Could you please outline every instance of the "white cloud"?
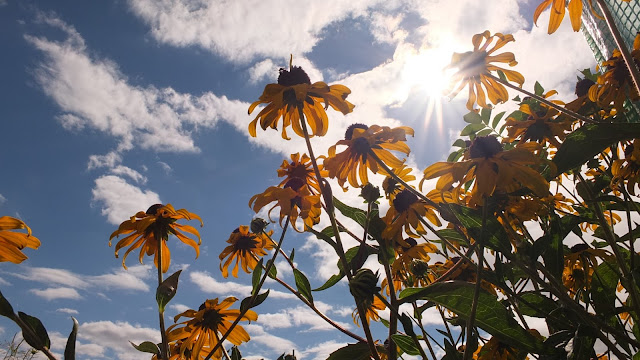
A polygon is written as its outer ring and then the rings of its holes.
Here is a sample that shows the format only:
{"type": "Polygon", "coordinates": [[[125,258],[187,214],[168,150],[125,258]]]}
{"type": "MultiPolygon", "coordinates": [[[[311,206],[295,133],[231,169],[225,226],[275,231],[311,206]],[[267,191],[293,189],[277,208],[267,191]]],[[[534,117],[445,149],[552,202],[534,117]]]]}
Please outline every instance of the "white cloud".
{"type": "Polygon", "coordinates": [[[171,174],[173,170],[171,167],[171,166],[164,162],[160,161],[157,161],[158,165],[162,168],[166,175],[167,174],[171,174]]]}
{"type": "Polygon", "coordinates": [[[141,279],[133,274],[123,269],[121,269],[111,274],[106,274],[90,277],[90,281],[97,286],[108,289],[116,288],[116,289],[140,291],[147,292],[150,290],[149,286],[141,279]]]}
{"type": "Polygon", "coordinates": [[[25,280],[40,282],[51,285],[52,284],[80,289],[84,289],[88,287],[89,283],[83,279],[81,275],[78,275],[70,271],[62,269],[39,267],[23,267],[19,273],[11,273],[15,276],[25,280]]]}
{"type": "Polygon", "coordinates": [[[251,342],[263,345],[272,350],[273,352],[281,354],[284,353],[291,353],[291,351],[296,349],[296,345],[290,340],[273,335],[263,330],[263,329],[260,325],[252,324],[242,324],[243,328],[250,334],[251,338],[251,342]]]}
{"type": "Polygon", "coordinates": [[[147,178],[137,171],[125,166],[119,165],[110,170],[112,174],[118,175],[122,175],[127,176],[133,180],[138,183],[144,184],[147,182],[147,178]]]}
{"type": "Polygon", "coordinates": [[[55,310],[57,311],[56,312],[64,313],[74,315],[80,314],[79,313],[77,310],[69,308],[60,308],[55,310]]]}
{"type": "Polygon", "coordinates": [[[6,197],[4,197],[1,193],[0,196],[0,205],[2,205],[7,201],[6,197]]]}
{"type": "Polygon", "coordinates": [[[98,321],[96,322],[89,322],[80,324],[78,334],[78,338],[93,344],[98,344],[105,349],[107,348],[114,352],[119,360],[136,360],[140,359],[141,353],[134,349],[128,341],[139,344],[145,341],[151,341],[157,344],[160,340],[160,334],[157,329],[147,328],[137,325],[133,325],[127,322],[98,321]]]}
{"type": "Polygon", "coordinates": [[[320,39],[322,30],[329,24],[360,15],[365,15],[368,8],[382,2],[378,0],[357,0],[353,1],[331,0],[320,2],[300,2],[296,0],[252,0],[229,2],[169,0],[130,0],[129,4],[134,13],[148,24],[155,39],[161,42],[182,47],[196,45],[233,61],[246,62],[258,56],[277,58],[291,53],[297,56],[309,52],[320,39]]]}
{"type": "Polygon", "coordinates": [[[88,170],[92,170],[92,169],[105,167],[109,168],[113,168],[122,161],[122,156],[116,152],[112,151],[104,155],[92,155],[89,157],[88,170]]]}
{"type": "Polygon", "coordinates": [[[114,225],[118,225],[123,221],[128,219],[139,211],[145,211],[150,206],[161,202],[158,194],[150,190],[143,190],[126,182],[123,178],[112,175],[104,175],[95,180],[95,186],[92,192],[92,200],[103,204],[101,211],[103,215],[107,216],[107,220],[114,225]]]}
{"type": "Polygon", "coordinates": [[[301,351],[299,357],[303,359],[323,360],[328,358],[330,354],[338,349],[343,347],[348,344],[344,342],[339,342],[333,340],[325,342],[319,344],[308,347],[301,351]]]}
{"type": "MultiPolygon", "coordinates": [[[[241,298],[251,295],[252,286],[248,285],[244,285],[230,281],[219,282],[209,274],[204,272],[195,271],[189,274],[191,282],[198,286],[202,292],[217,294],[223,296],[234,296],[241,298]]],[[[269,298],[284,299],[298,299],[292,294],[271,289],[269,298]]],[[[267,289],[264,286],[263,291],[267,289]]]]}
{"type": "Polygon", "coordinates": [[[176,315],[190,309],[190,307],[186,305],[182,304],[172,304],[167,307],[172,310],[175,311],[176,315]]]}
{"type": "Polygon", "coordinates": [[[30,292],[37,296],[44,298],[48,300],[63,299],[67,299],[78,300],[83,298],[75,289],[71,288],[60,287],[58,288],[48,288],[43,290],[35,289],[30,290],[30,292]]]}
{"type": "Polygon", "coordinates": [[[251,83],[257,83],[264,80],[268,80],[270,82],[274,82],[277,80],[277,76],[279,67],[270,59],[266,59],[253,65],[249,70],[249,79],[251,83]]]}

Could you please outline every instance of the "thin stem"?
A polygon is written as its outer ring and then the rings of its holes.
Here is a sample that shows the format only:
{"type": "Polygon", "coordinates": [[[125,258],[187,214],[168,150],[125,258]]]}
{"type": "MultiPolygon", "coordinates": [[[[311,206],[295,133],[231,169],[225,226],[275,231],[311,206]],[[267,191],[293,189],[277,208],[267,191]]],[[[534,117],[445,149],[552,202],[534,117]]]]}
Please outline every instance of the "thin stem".
{"type": "Polygon", "coordinates": [[[266,267],[265,272],[262,277],[258,285],[253,292],[250,299],[248,306],[241,312],[221,338],[206,357],[204,360],[209,360],[213,356],[217,349],[221,347],[224,340],[230,335],[232,331],[237,325],[244,316],[248,310],[252,307],[253,303],[258,295],[270,271],[271,267],[273,267],[275,263],[276,258],[282,245],[286,232],[290,223],[290,218],[291,217],[287,216],[280,238],[275,250],[271,259],[268,263],[266,267]]]}
{"type": "MultiPolygon", "coordinates": [[[[169,359],[168,354],[168,340],[166,334],[165,324],[164,319],[164,311],[160,307],[158,308],[159,314],[159,325],[161,333],[161,337],[162,345],[160,351],[161,351],[162,359],[167,360],[169,359]]],[[[157,273],[158,283],[158,287],[162,284],[163,280],[162,270],[163,266],[163,257],[162,251],[163,247],[164,235],[156,232],[154,234],[157,240],[158,262],[158,269],[157,273]]]]}
{"type": "MultiPolygon", "coordinates": [[[[310,138],[305,119],[302,107],[298,107],[299,117],[303,131],[305,140],[314,171],[321,189],[325,204],[327,207],[327,213],[330,219],[336,241],[336,250],[344,269],[346,275],[349,281],[353,278],[340,237],[340,232],[335,217],[333,206],[333,198],[329,184],[322,177],[310,142],[310,138]]],[[[368,323],[364,307],[354,298],[366,337],[371,353],[375,360],[380,360],[368,323]]]]}
{"type": "Polygon", "coordinates": [[[480,290],[482,279],[482,269],[484,261],[484,239],[487,214],[487,200],[485,195],[484,204],[482,208],[482,223],[479,240],[478,238],[477,240],[479,244],[477,254],[478,259],[477,268],[476,281],[475,285],[472,305],[467,323],[466,331],[467,333],[467,340],[463,357],[464,360],[471,359],[474,349],[468,346],[471,338],[477,309],[480,290]]]}
{"type": "MultiPolygon", "coordinates": [[[[387,283],[389,287],[389,292],[391,303],[391,307],[394,309],[398,307],[394,284],[390,266],[387,257],[388,255],[386,250],[380,248],[380,253],[383,254],[385,274],[387,278],[387,283]]],[[[397,333],[397,324],[398,316],[395,311],[391,311],[389,319],[389,360],[395,360],[397,357],[397,349],[394,341],[391,336],[392,335],[397,333]]]]}
{"type": "Polygon", "coordinates": [[[577,120],[583,121],[587,123],[597,123],[597,121],[586,117],[556,104],[537,95],[519,87],[515,86],[508,82],[501,79],[490,74],[485,75],[510,88],[525,94],[567,115],[577,120]]]}
{"type": "Polygon", "coordinates": [[[596,0],[597,3],[603,15],[617,46],[628,69],[635,87],[638,94],[640,94],[640,72],[620,33],[616,26],[612,15],[607,6],[603,0],[596,0]]]}
{"type": "MultiPolygon", "coordinates": [[[[432,347],[426,332],[422,323],[422,315],[418,313],[418,307],[416,302],[414,301],[412,304],[414,309],[414,313],[418,314],[420,316],[416,316],[416,320],[418,321],[418,324],[428,349],[433,359],[435,360],[437,359],[434,351],[432,347]]],[[[426,356],[423,357],[426,359],[426,356]]]]}
{"type": "MultiPolygon", "coordinates": [[[[231,359],[227,351],[224,346],[221,346],[221,349],[225,358],[228,360],[232,360],[231,359]]],[[[220,343],[220,339],[217,331],[214,331],[215,336],[218,343],[220,343]]]]}
{"type": "Polygon", "coordinates": [[[275,280],[284,287],[297,297],[306,305],[311,309],[319,316],[328,323],[346,335],[351,337],[356,340],[360,342],[366,342],[366,339],[359,336],[342,327],[324,314],[319,310],[303,296],[286,282],[276,276],[275,280]]]}
{"type": "MultiPolygon", "coordinates": [[[[379,298],[390,310],[390,315],[395,314],[396,318],[400,316],[399,312],[398,307],[391,304],[379,293],[376,293],[375,296],[379,298]]],[[[412,334],[408,334],[412,339],[424,359],[427,359],[427,357],[419,342],[419,340],[412,330],[412,334]]],[[[390,340],[390,351],[392,346],[395,347],[395,343],[391,342],[391,337],[390,340]]],[[[410,319],[415,323],[418,324],[417,320],[413,318],[410,319]]]]}

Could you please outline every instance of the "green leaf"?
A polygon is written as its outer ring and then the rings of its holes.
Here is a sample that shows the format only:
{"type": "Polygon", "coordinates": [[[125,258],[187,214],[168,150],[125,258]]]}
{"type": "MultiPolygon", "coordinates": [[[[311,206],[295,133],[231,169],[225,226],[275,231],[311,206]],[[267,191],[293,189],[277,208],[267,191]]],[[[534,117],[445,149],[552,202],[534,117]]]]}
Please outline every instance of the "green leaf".
{"type": "Polygon", "coordinates": [[[482,123],[482,119],[481,115],[474,111],[470,111],[470,112],[464,115],[463,118],[464,121],[470,124],[480,124],[482,123]]]}
{"type": "Polygon", "coordinates": [[[331,245],[335,250],[337,245],[336,242],[331,238],[333,235],[333,231],[332,227],[328,227],[323,230],[319,232],[310,227],[306,227],[306,231],[308,231],[314,234],[317,238],[326,242],[331,245]]]}
{"type": "Polygon", "coordinates": [[[149,341],[145,341],[138,345],[137,345],[130,341],[130,344],[137,350],[141,352],[150,353],[158,355],[160,354],[160,351],[158,347],[155,343],[149,341]]]}
{"type": "Polygon", "coordinates": [[[311,289],[310,284],[306,276],[302,272],[297,269],[293,269],[296,286],[299,292],[303,296],[313,305],[313,298],[311,289]]]}
{"type": "Polygon", "coordinates": [[[293,248],[291,251],[290,255],[289,257],[291,262],[295,261],[294,260],[295,253],[295,249],[293,248]]]}
{"type": "Polygon", "coordinates": [[[436,230],[436,232],[439,236],[440,237],[444,238],[449,241],[467,245],[469,245],[467,239],[457,231],[453,229],[443,229],[439,230],[436,230]]]}
{"type": "Polygon", "coordinates": [[[273,279],[276,279],[277,275],[277,269],[275,265],[276,264],[274,264],[270,266],[273,262],[273,260],[271,259],[267,261],[266,268],[268,268],[269,269],[268,276],[273,279]]]}
{"type": "Polygon", "coordinates": [[[38,350],[43,350],[45,347],[50,348],[50,339],[46,330],[43,324],[38,318],[34,317],[22,312],[18,312],[18,316],[22,322],[27,328],[26,329],[21,327],[23,331],[23,338],[29,345],[38,350]]]}
{"type": "Polygon", "coordinates": [[[486,126],[485,124],[481,123],[477,124],[470,124],[468,125],[461,131],[460,136],[468,136],[477,132],[485,128],[486,126]]]}
{"type": "Polygon", "coordinates": [[[409,316],[408,315],[403,313],[399,318],[400,321],[403,326],[405,333],[411,336],[415,336],[415,333],[413,329],[413,325],[409,316]]]}
{"type": "Polygon", "coordinates": [[[542,318],[548,317],[550,313],[558,307],[555,301],[536,292],[528,292],[519,294],[517,299],[519,304],[518,308],[523,315],[542,318]]]}
{"type": "Polygon", "coordinates": [[[476,136],[481,137],[489,135],[494,131],[492,129],[486,128],[487,129],[480,130],[476,135],[476,136]]]}
{"type": "Polygon", "coordinates": [[[572,340],[565,345],[565,351],[567,351],[567,360],[575,360],[590,359],[596,355],[594,351],[595,337],[592,330],[591,332],[588,328],[579,325],[572,340]]]}
{"type": "MultiPolygon", "coordinates": [[[[492,215],[488,215],[485,221],[484,238],[486,247],[498,251],[509,254],[513,251],[503,226],[492,215]]],[[[481,211],[462,206],[455,204],[450,204],[449,208],[455,215],[462,225],[474,239],[479,240],[482,233],[482,215],[481,211]]]]}
{"type": "Polygon", "coordinates": [[[597,266],[592,277],[591,286],[591,296],[596,313],[605,317],[615,314],[616,289],[620,278],[618,274],[615,270],[618,266],[614,263],[608,262],[604,262],[597,266]]]}
{"type": "Polygon", "coordinates": [[[252,276],[252,290],[251,294],[253,295],[257,290],[257,288],[260,282],[261,276],[262,278],[263,264],[263,258],[260,258],[257,265],[256,266],[253,271],[252,276]]]}
{"type": "Polygon", "coordinates": [[[170,276],[161,283],[157,288],[156,295],[156,299],[160,312],[164,312],[166,306],[176,294],[178,286],[178,281],[182,270],[179,270],[170,276]]]}
{"type": "Polygon", "coordinates": [[[483,122],[488,125],[490,120],[491,112],[492,110],[488,108],[481,108],[480,114],[482,121],[483,122]]]}
{"type": "Polygon", "coordinates": [[[392,334],[391,337],[395,343],[401,350],[410,355],[419,356],[420,352],[416,346],[413,340],[410,336],[399,334],[392,334]]]}
{"type": "Polygon", "coordinates": [[[355,208],[347,205],[343,203],[334,196],[333,200],[335,208],[339,210],[343,215],[353,220],[357,223],[364,228],[366,225],[367,215],[365,211],[361,209],[355,208]]]}
{"type": "MultiPolygon", "coordinates": [[[[542,342],[533,336],[517,323],[510,312],[499,302],[495,296],[482,289],[479,294],[475,321],[475,325],[513,347],[521,348],[532,353],[546,353],[547,351],[542,342]]],[[[424,288],[409,288],[402,291],[399,296],[402,302],[406,303],[421,300],[428,300],[440,304],[464,319],[468,319],[471,311],[474,295],[475,284],[459,281],[448,281],[440,283],[436,283],[424,288]]]]}
{"type": "Polygon", "coordinates": [[[250,303],[251,299],[251,296],[247,297],[241,301],[240,310],[242,313],[242,311],[250,309],[259,305],[264,302],[267,298],[269,294],[270,290],[269,289],[265,292],[257,295],[254,300],[253,303],[250,303]]]}
{"type": "Polygon", "coordinates": [[[336,275],[332,275],[321,287],[311,290],[313,291],[320,291],[325,290],[333,286],[337,283],[345,276],[343,272],[340,272],[340,273],[336,275]]]}
{"type": "Polygon", "coordinates": [[[502,119],[506,112],[503,111],[496,115],[493,120],[491,126],[495,129],[499,123],[501,119],[502,119]]]}
{"type": "Polygon", "coordinates": [[[237,346],[233,346],[231,350],[230,358],[232,358],[229,360],[242,360],[242,356],[237,346]]]}
{"type": "Polygon", "coordinates": [[[502,70],[497,70],[497,73],[499,77],[502,81],[508,82],[508,79],[502,70]]]}
{"type": "Polygon", "coordinates": [[[542,96],[544,93],[544,89],[538,81],[536,81],[534,85],[534,91],[535,95],[542,96]]]}
{"type": "Polygon", "coordinates": [[[556,174],[560,174],[572,169],[580,166],[588,161],[611,145],[619,141],[628,140],[640,137],[640,123],[600,123],[585,125],[569,134],[558,150],[552,162],[556,165],[556,174]]]}
{"type": "Polygon", "coordinates": [[[462,148],[466,148],[467,146],[466,141],[461,139],[457,139],[452,145],[453,146],[462,148]]]}
{"type": "Polygon", "coordinates": [[[73,317],[71,317],[73,323],[72,330],[67,340],[64,353],[64,360],[75,360],[75,350],[76,340],[78,329],[78,321],[73,317]]]}
{"type": "Polygon", "coordinates": [[[531,259],[535,261],[539,256],[543,257],[546,268],[553,274],[559,278],[561,278],[564,265],[564,250],[563,241],[575,227],[583,221],[580,217],[573,215],[567,215],[559,217],[553,214],[548,231],[533,243],[532,250],[531,259]]]}
{"type": "Polygon", "coordinates": [[[335,351],[330,354],[327,360],[370,360],[370,352],[368,344],[363,342],[360,342],[355,344],[350,344],[335,351]]]}
{"type": "Polygon", "coordinates": [[[4,297],[2,293],[0,291],[0,315],[13,319],[15,318],[15,313],[11,305],[8,300],[4,297]]]}

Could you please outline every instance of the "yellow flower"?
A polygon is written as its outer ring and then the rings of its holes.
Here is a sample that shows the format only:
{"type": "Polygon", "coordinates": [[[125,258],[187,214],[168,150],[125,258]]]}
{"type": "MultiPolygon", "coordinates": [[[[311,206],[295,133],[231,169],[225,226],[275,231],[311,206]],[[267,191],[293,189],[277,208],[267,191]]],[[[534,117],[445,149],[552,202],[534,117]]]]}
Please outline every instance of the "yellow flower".
{"type": "Polygon", "coordinates": [[[270,250],[275,247],[269,236],[274,232],[269,230],[268,235],[251,233],[248,226],[241,226],[234,230],[227,241],[230,245],[225,248],[219,256],[221,262],[220,267],[223,277],[227,278],[229,265],[235,259],[235,265],[232,270],[232,275],[237,278],[238,270],[238,265],[241,264],[243,270],[247,273],[254,269],[257,264],[256,257],[261,257],[267,254],[265,250],[270,250]],[[221,261],[227,257],[229,258],[223,263],[221,261]]]}
{"type": "MultiPolygon", "coordinates": [[[[561,143],[571,129],[571,122],[563,120],[557,116],[559,112],[545,104],[529,104],[525,103],[520,106],[520,111],[529,116],[524,120],[520,121],[512,117],[507,118],[506,125],[508,136],[507,142],[511,142],[519,140],[523,143],[527,141],[532,141],[537,142],[544,146],[547,142],[556,148],[559,148],[561,143]]],[[[552,101],[555,103],[562,103],[558,101],[552,101]]],[[[545,98],[550,94],[548,93],[545,98]]]]}
{"type": "MultiPolygon", "coordinates": [[[[382,185],[385,195],[388,199],[393,195],[395,195],[403,189],[401,185],[394,177],[388,176],[384,180],[382,185]]],[[[412,175],[413,169],[408,167],[404,164],[400,167],[393,169],[394,174],[407,183],[416,179],[415,175],[412,175]]]]}
{"type": "Polygon", "coordinates": [[[319,222],[322,205],[320,201],[320,195],[315,195],[310,192],[309,188],[304,180],[296,177],[288,181],[283,188],[275,186],[271,186],[262,193],[253,196],[249,201],[249,205],[256,213],[266,205],[276,201],[276,203],[269,211],[269,218],[273,208],[280,207],[280,224],[282,227],[282,222],[288,215],[294,230],[303,233],[304,229],[298,230],[296,223],[298,216],[302,219],[306,227],[311,227],[319,222]]]}
{"type": "MultiPolygon", "coordinates": [[[[169,349],[168,353],[169,357],[169,360],[200,360],[204,359],[208,355],[211,350],[211,348],[203,346],[200,351],[199,355],[194,354],[188,346],[181,354],[181,348],[184,341],[174,341],[170,342],[168,347],[169,349]]],[[[155,353],[150,360],[162,360],[155,353]]]]}
{"type": "Polygon", "coordinates": [[[340,140],[328,150],[328,157],[324,161],[324,167],[328,172],[330,178],[337,178],[339,185],[343,187],[347,179],[352,187],[359,187],[358,176],[363,185],[369,183],[367,170],[377,173],[386,174],[373,157],[372,152],[391,169],[402,167],[405,160],[400,160],[389,151],[398,151],[407,155],[411,151],[405,143],[407,134],[413,136],[414,132],[410,127],[403,126],[395,128],[383,127],[376,125],[368,126],[361,124],[353,124],[346,131],[344,140],[340,140]],[[344,145],[348,148],[336,155],[336,149],[337,145],[344,145]]]}
{"type": "Polygon", "coordinates": [[[7,216],[2,216],[0,219],[0,262],[4,262],[8,261],[14,263],[20,263],[28,258],[20,251],[26,247],[36,249],[41,245],[40,241],[35,237],[31,235],[31,230],[22,220],[7,216]],[[27,233],[14,232],[5,230],[13,230],[15,229],[26,229],[27,233]]]}
{"type": "Polygon", "coordinates": [[[199,216],[184,209],[175,210],[171,204],[164,205],[160,204],[154,204],[145,212],[140,211],[128,220],[121,223],[118,229],[111,234],[109,241],[109,247],[114,236],[127,235],[116,244],[115,252],[116,258],[120,249],[129,246],[123,257],[122,264],[126,270],[125,260],[128,254],[137,248],[141,248],[139,258],[141,263],[144,255],[154,255],[154,264],[158,268],[158,236],[162,239],[161,243],[162,249],[162,273],[167,272],[170,264],[170,252],[167,244],[169,234],[173,234],[182,242],[194,248],[196,252],[196,259],[199,255],[199,246],[201,242],[198,230],[189,225],[181,225],[175,221],[182,219],[189,220],[198,219],[202,227],[203,223],[199,216]],[[182,232],[188,233],[198,238],[197,243],[182,232]]]}
{"type": "Polygon", "coordinates": [[[404,189],[392,198],[390,207],[383,220],[387,225],[382,234],[384,239],[393,240],[402,240],[402,233],[403,229],[408,236],[416,238],[427,233],[420,220],[424,218],[437,226],[442,225],[433,206],[418,197],[408,189],[404,189]]]}
{"type": "MultiPolygon", "coordinates": [[[[363,301],[363,305],[365,310],[365,317],[368,325],[372,319],[372,321],[379,321],[380,317],[377,312],[383,310],[387,307],[379,298],[374,296],[371,302],[363,301]]],[[[352,313],[352,319],[356,325],[360,326],[359,321],[359,315],[357,307],[352,313]]]]}
{"type": "MultiPolygon", "coordinates": [[[[279,185],[281,187],[294,178],[298,178],[304,180],[304,181],[311,192],[315,194],[320,194],[321,192],[320,186],[316,177],[311,160],[307,154],[300,156],[299,152],[295,154],[291,154],[291,160],[290,162],[285,159],[277,172],[279,177],[285,177],[279,185]]],[[[322,169],[322,164],[318,164],[321,176],[324,177],[328,176],[328,173],[322,169]]]]}
{"type": "Polygon", "coordinates": [[[498,338],[494,336],[487,342],[483,345],[478,347],[475,353],[473,358],[477,360],[503,360],[524,359],[525,355],[520,350],[502,342],[498,338]]]}
{"type": "Polygon", "coordinates": [[[285,129],[291,125],[295,133],[300,136],[304,137],[299,111],[301,109],[309,125],[310,136],[316,135],[321,136],[326,134],[328,126],[328,119],[325,109],[331,106],[334,110],[339,111],[346,115],[353,110],[354,105],[345,100],[350,93],[350,89],[342,85],[333,85],[329,86],[323,82],[316,82],[312,84],[308,76],[302,68],[290,65],[289,71],[281,68],[277,84],[268,84],[257,102],[251,104],[248,111],[250,115],[257,105],[267,103],[266,107],[260,111],[256,117],[249,125],[249,132],[252,137],[256,137],[257,120],[264,131],[269,127],[277,130],[278,122],[282,117],[282,138],[289,139],[285,129]]]}
{"type": "Polygon", "coordinates": [[[424,170],[424,177],[421,184],[424,180],[439,177],[436,188],[447,190],[457,181],[459,188],[475,179],[468,204],[473,205],[483,205],[484,198],[492,195],[497,190],[502,191],[508,194],[525,187],[529,188],[535,194],[540,197],[547,197],[549,185],[542,175],[528,166],[537,164],[538,160],[534,154],[541,146],[536,143],[526,143],[521,146],[505,151],[495,137],[489,136],[485,137],[476,137],[469,148],[464,160],[460,162],[437,162],[424,170]]]}
{"type": "MultiPolygon", "coordinates": [[[[238,300],[234,297],[229,297],[218,304],[218,298],[205,301],[197,310],[188,310],[175,316],[174,321],[176,322],[182,317],[189,318],[189,320],[174,324],[167,329],[168,337],[168,341],[182,341],[179,352],[182,357],[188,349],[193,354],[200,354],[203,348],[213,349],[218,344],[218,338],[228,331],[231,325],[240,315],[240,310],[236,309],[227,309],[238,300]]],[[[239,345],[243,342],[248,342],[250,338],[249,334],[240,325],[236,325],[226,339],[235,345],[239,345]]],[[[253,321],[257,320],[258,316],[254,311],[248,310],[241,319],[241,321],[253,321]]],[[[222,351],[220,347],[214,354],[215,359],[220,359],[222,356],[222,351]]]]}
{"type": "Polygon", "coordinates": [[[611,166],[611,172],[613,176],[611,183],[611,187],[614,188],[622,186],[626,183],[626,187],[629,193],[635,195],[636,186],[640,181],[640,139],[635,139],[632,144],[627,145],[625,149],[625,155],[624,159],[614,159],[611,166]]]}
{"type": "MultiPolygon", "coordinates": [[[[601,65],[606,68],[605,73],[599,76],[596,84],[589,89],[589,96],[590,100],[595,102],[602,107],[608,107],[611,103],[620,115],[624,113],[623,104],[627,98],[633,101],[637,101],[640,97],[631,77],[628,69],[620,51],[615,49],[611,57],[601,65]]],[[[635,38],[631,54],[636,66],[640,66],[640,32],[635,38]]]]}
{"type": "Polygon", "coordinates": [[[473,106],[476,102],[480,107],[489,108],[486,102],[485,89],[490,101],[494,104],[502,103],[508,101],[508,92],[504,86],[489,76],[492,71],[502,71],[509,81],[513,81],[522,86],[525,78],[518,72],[498,67],[492,63],[505,63],[512,67],[517,64],[513,53],[507,52],[497,55],[491,55],[510,41],[515,41],[512,35],[497,33],[491,37],[489,30],[473,36],[472,41],[474,47],[473,51],[453,54],[451,63],[448,67],[459,70],[452,76],[452,80],[449,90],[449,97],[455,97],[468,84],[469,97],[466,105],[469,110],[473,110],[473,106]],[[487,48],[493,43],[494,39],[497,39],[494,46],[490,49],[487,48]]]}
{"type": "MultiPolygon", "coordinates": [[[[551,5],[550,16],[548,27],[548,34],[554,33],[560,25],[565,15],[565,0],[545,0],[535,9],[533,19],[537,27],[537,21],[542,12],[551,5]]],[[[573,30],[577,32],[580,31],[582,10],[582,0],[570,0],[568,6],[570,18],[573,30]]]]}

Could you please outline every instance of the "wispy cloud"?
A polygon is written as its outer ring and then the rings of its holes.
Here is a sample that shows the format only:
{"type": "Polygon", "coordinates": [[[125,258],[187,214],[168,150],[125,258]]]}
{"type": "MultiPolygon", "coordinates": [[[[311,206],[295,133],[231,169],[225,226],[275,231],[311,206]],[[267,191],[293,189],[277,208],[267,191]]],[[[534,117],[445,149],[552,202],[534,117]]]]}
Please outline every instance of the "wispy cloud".
{"type": "MultiPolygon", "coordinates": [[[[250,285],[245,285],[230,281],[219,282],[216,279],[206,272],[195,271],[190,273],[190,281],[199,287],[201,291],[224,296],[229,296],[233,295],[242,298],[250,295],[252,288],[250,285]]],[[[288,299],[298,299],[292,294],[271,289],[269,297],[271,298],[288,299]]]]}
{"type": "Polygon", "coordinates": [[[79,313],[77,310],[69,308],[60,308],[55,310],[57,311],[56,312],[64,313],[74,315],[80,314],[79,313]]]}
{"type": "Polygon", "coordinates": [[[78,300],[82,299],[82,296],[78,293],[76,289],[63,287],[56,288],[48,288],[43,290],[35,289],[30,290],[30,292],[37,296],[41,297],[47,300],[65,299],[78,300]]]}

